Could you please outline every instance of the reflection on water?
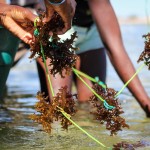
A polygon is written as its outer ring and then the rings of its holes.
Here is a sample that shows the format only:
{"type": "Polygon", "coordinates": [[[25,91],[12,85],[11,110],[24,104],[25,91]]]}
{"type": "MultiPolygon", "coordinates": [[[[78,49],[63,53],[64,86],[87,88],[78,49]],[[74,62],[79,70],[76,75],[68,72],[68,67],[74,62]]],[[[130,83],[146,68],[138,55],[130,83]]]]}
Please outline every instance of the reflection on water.
{"type": "MultiPolygon", "coordinates": [[[[36,100],[35,96],[37,91],[39,90],[39,83],[35,65],[34,62],[30,63],[27,59],[23,59],[12,71],[9,77],[7,85],[8,85],[8,95],[5,99],[0,105],[0,150],[64,150],[99,150],[104,149],[98,145],[74,126],[71,126],[67,132],[62,130],[59,124],[56,121],[53,125],[53,130],[51,135],[43,132],[41,126],[37,124],[32,122],[28,117],[28,115],[35,112],[34,107],[36,100]]],[[[120,101],[122,104],[124,111],[125,111],[124,116],[130,126],[130,129],[125,129],[117,134],[119,135],[113,137],[109,136],[109,132],[105,130],[105,127],[99,124],[93,117],[89,112],[90,108],[86,109],[80,106],[77,113],[72,119],[88,132],[98,139],[101,142],[108,146],[112,146],[112,145],[122,141],[127,141],[131,143],[134,143],[138,141],[145,143],[146,147],[137,148],[137,149],[146,150],[150,149],[150,119],[145,118],[145,114],[144,113],[138,104],[128,91],[127,92],[126,88],[122,95],[120,95],[120,101]]],[[[141,35],[146,33],[146,26],[135,26],[137,27],[129,26],[123,26],[122,28],[123,36],[127,50],[130,51],[129,56],[131,57],[134,64],[136,68],[139,66],[136,61],[140,53],[143,48],[143,41],[141,35]],[[134,51],[136,49],[138,53],[134,51]],[[132,39],[137,38],[134,40],[132,39]]],[[[122,83],[116,75],[110,63],[108,63],[108,85],[118,90],[122,87],[122,83]]],[[[148,93],[150,93],[150,77],[149,79],[150,73],[145,67],[140,74],[140,78],[148,93]]]]}

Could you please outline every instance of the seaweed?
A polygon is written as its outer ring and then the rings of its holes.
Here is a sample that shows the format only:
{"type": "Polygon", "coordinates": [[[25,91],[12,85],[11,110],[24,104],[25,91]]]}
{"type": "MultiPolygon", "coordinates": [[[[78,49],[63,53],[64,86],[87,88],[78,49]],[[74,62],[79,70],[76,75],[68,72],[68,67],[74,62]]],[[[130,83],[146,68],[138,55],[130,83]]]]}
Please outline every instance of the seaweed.
{"type": "Polygon", "coordinates": [[[44,21],[43,21],[45,17],[45,13],[43,13],[39,16],[39,20],[36,22],[36,26],[34,28],[35,42],[30,45],[31,49],[30,48],[31,54],[30,58],[34,58],[37,54],[40,58],[44,59],[42,57],[41,49],[41,45],[43,46],[45,58],[50,58],[49,67],[50,65],[50,73],[55,76],[58,72],[63,78],[63,72],[65,69],[65,74],[69,74],[71,72],[71,68],[75,65],[77,58],[78,58],[75,52],[78,49],[73,46],[74,39],[75,40],[77,37],[77,33],[75,32],[72,34],[70,39],[62,40],[60,39],[56,33],[56,32],[59,28],[60,30],[63,29],[64,25],[64,24],[60,16],[56,13],[55,13],[50,21],[45,23],[44,21]],[[48,34],[51,32],[54,34],[52,36],[48,34]]]}
{"type": "MultiPolygon", "coordinates": [[[[64,24],[60,16],[56,12],[50,21],[46,23],[43,21],[45,17],[45,12],[39,16],[39,19],[34,27],[35,43],[32,43],[31,48],[31,54],[30,58],[34,58],[37,54],[41,58],[46,66],[46,59],[50,58],[49,67],[50,65],[50,74],[55,76],[58,72],[64,78],[63,73],[69,74],[74,66],[78,57],[74,52],[78,49],[73,46],[74,41],[77,37],[76,32],[72,34],[70,39],[62,40],[59,37],[56,33],[57,30],[63,28],[64,24]],[[52,36],[49,35],[49,32],[53,32],[52,36]]],[[[30,116],[31,119],[38,123],[42,124],[43,128],[46,132],[51,133],[52,127],[52,123],[55,121],[60,121],[63,129],[68,130],[68,126],[72,124],[71,118],[76,112],[74,99],[74,95],[70,94],[67,90],[67,86],[60,88],[58,93],[49,101],[47,96],[43,93],[39,92],[37,93],[37,97],[38,101],[35,107],[37,113],[30,116]]],[[[102,124],[106,123],[106,129],[110,130],[111,135],[117,134],[118,131],[125,127],[129,128],[125,121],[125,119],[120,116],[123,112],[117,98],[114,98],[116,94],[115,90],[108,88],[102,88],[99,84],[95,84],[93,88],[95,91],[105,99],[105,103],[110,109],[104,106],[104,102],[100,103],[98,99],[95,95],[89,98],[90,100],[97,109],[97,111],[93,113],[100,122],[102,124]]],[[[48,75],[48,70],[47,73],[48,75]]]]}
{"type": "Polygon", "coordinates": [[[124,141],[113,145],[114,147],[111,149],[114,150],[135,150],[140,147],[145,147],[150,145],[148,142],[148,144],[142,141],[139,141],[135,143],[131,144],[128,142],[124,141]]]}
{"type": "Polygon", "coordinates": [[[143,61],[144,61],[144,62],[148,67],[149,71],[150,69],[150,33],[147,34],[142,36],[145,38],[145,43],[144,50],[141,54],[138,60],[138,62],[143,61]]]}
{"type": "Polygon", "coordinates": [[[30,118],[36,122],[40,124],[42,124],[43,128],[47,133],[51,133],[52,128],[51,124],[55,121],[60,121],[63,129],[68,130],[68,126],[72,124],[62,113],[60,110],[61,107],[70,117],[75,115],[76,111],[77,111],[75,108],[75,99],[77,98],[76,95],[74,95],[70,94],[67,90],[67,86],[60,88],[58,93],[53,98],[50,103],[48,100],[48,98],[44,93],[38,92],[36,97],[39,101],[36,103],[35,108],[38,113],[30,115],[30,118]]]}
{"type": "Polygon", "coordinates": [[[100,121],[100,124],[106,124],[106,129],[109,130],[110,130],[110,135],[116,135],[118,131],[121,131],[123,127],[124,129],[125,127],[129,128],[129,125],[126,124],[125,119],[120,116],[120,114],[123,114],[122,108],[120,104],[118,102],[118,98],[115,98],[116,93],[117,93],[114,89],[110,88],[109,89],[106,84],[106,87],[106,88],[101,87],[100,85],[96,83],[96,84],[93,85],[93,88],[97,94],[98,94],[105,99],[105,100],[109,105],[113,106],[113,109],[106,109],[105,105],[104,107],[104,102],[98,101],[100,100],[96,97],[98,96],[93,95],[90,97],[90,101],[96,109],[96,111],[92,112],[96,118],[96,119],[100,121]]]}

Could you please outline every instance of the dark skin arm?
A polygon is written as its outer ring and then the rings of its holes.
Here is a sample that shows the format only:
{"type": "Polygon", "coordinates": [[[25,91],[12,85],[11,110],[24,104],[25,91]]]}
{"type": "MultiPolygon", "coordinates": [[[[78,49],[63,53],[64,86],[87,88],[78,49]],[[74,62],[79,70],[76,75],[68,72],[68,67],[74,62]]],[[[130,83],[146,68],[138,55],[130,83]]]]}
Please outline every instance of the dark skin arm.
{"type": "MultiPolygon", "coordinates": [[[[29,10],[25,8],[13,5],[11,5],[5,4],[5,1],[2,1],[0,0],[0,25],[4,26],[6,28],[15,35],[19,38],[26,43],[30,45],[33,41],[34,43],[33,28],[33,23],[35,19],[37,16],[35,15],[29,10]]],[[[71,24],[72,20],[75,10],[76,4],[75,0],[67,0],[62,4],[58,6],[55,6],[48,3],[48,0],[44,0],[46,6],[47,14],[46,20],[50,20],[55,10],[59,15],[60,15],[65,23],[65,26],[63,30],[56,33],[61,34],[63,34],[64,33],[71,28],[71,24]]]]}
{"type": "MultiPolygon", "coordinates": [[[[110,0],[89,0],[90,9],[91,9],[93,17],[94,18],[96,23],[103,42],[108,51],[108,54],[110,59],[118,74],[124,83],[128,81],[135,72],[135,70],[131,61],[128,55],[125,50],[123,43],[119,26],[116,16],[112,7],[109,1],[110,0]]],[[[145,112],[148,118],[149,116],[150,118],[150,99],[147,94],[142,85],[138,77],[137,76],[129,83],[128,88],[133,95],[137,100],[145,112]]]]}

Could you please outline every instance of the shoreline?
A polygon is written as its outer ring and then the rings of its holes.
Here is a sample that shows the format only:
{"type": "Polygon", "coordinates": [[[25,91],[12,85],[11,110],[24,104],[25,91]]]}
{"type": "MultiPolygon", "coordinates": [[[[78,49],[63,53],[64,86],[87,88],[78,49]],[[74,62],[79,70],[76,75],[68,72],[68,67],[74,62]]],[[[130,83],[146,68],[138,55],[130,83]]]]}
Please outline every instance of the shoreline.
{"type": "Polygon", "coordinates": [[[130,24],[139,25],[137,24],[146,25],[150,24],[150,17],[149,20],[145,17],[146,18],[133,17],[129,17],[125,18],[121,17],[118,17],[118,20],[119,24],[126,24],[126,25],[130,24]]]}

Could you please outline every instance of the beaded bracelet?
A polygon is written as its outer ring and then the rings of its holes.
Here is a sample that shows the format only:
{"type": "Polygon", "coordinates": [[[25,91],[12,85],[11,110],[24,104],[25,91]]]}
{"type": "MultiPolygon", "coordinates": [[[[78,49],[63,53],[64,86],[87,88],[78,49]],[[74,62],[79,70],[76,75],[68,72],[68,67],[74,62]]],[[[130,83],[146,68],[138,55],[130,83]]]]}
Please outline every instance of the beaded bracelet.
{"type": "Polygon", "coordinates": [[[66,1],[64,0],[60,0],[62,1],[58,2],[53,1],[53,2],[50,0],[47,1],[52,5],[53,5],[57,6],[62,4],[66,1]]]}

